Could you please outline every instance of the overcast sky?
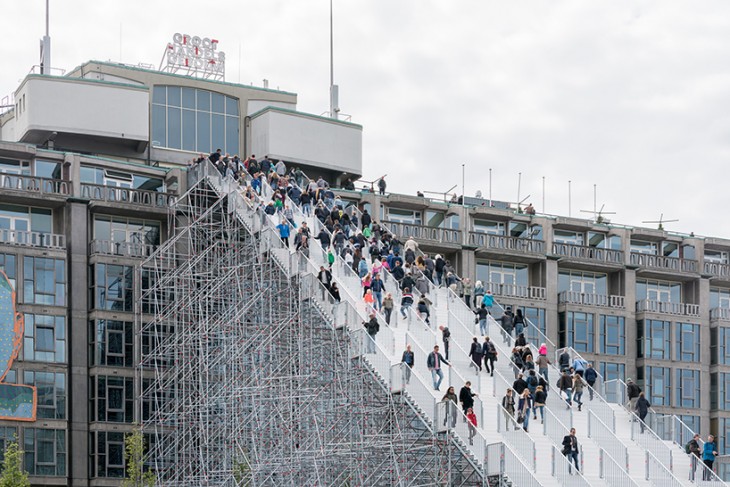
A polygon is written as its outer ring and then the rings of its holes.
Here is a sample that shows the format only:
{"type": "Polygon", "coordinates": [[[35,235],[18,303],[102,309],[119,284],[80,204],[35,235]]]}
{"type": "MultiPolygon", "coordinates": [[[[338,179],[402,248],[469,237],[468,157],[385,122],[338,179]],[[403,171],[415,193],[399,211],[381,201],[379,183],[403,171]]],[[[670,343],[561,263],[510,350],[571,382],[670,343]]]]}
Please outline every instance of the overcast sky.
{"type": "MultiPolygon", "coordinates": [[[[489,192],[489,168],[493,168],[493,199],[516,201],[518,173],[522,173],[521,198],[527,196],[540,212],[568,214],[568,181],[572,180],[572,215],[593,208],[593,184],[598,184],[598,206],[618,213],[609,217],[618,224],[641,225],[642,220],[681,219],[666,226],[669,230],[730,238],[728,181],[730,148],[730,4],[727,0],[685,1],[442,0],[335,0],[335,80],[340,86],[340,109],[363,127],[363,173],[366,180],[388,173],[389,190],[396,192],[443,191],[462,183],[462,167],[465,163],[466,195],[489,192]],[[541,178],[546,177],[545,208],[541,178]]],[[[52,65],[68,70],[89,59],[158,64],[174,32],[215,37],[227,55],[227,81],[259,85],[267,78],[271,87],[299,93],[299,110],[319,114],[328,109],[329,61],[329,1],[323,0],[224,0],[205,2],[51,0],[52,65]]],[[[44,31],[44,4],[42,0],[3,1],[2,25],[5,37],[0,83],[0,97],[13,91],[38,59],[38,42],[44,31]]]]}

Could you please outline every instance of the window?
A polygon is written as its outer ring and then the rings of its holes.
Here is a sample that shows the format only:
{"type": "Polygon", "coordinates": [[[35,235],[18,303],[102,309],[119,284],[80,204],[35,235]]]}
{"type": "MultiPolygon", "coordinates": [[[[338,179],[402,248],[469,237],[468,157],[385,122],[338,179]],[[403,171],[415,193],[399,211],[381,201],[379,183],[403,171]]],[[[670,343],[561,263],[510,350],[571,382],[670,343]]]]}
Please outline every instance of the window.
{"type": "Polygon", "coordinates": [[[625,320],[622,316],[600,315],[600,353],[611,355],[625,355],[625,320]]]}
{"type": "Polygon", "coordinates": [[[391,208],[386,208],[387,214],[387,220],[397,223],[413,224],[420,225],[422,224],[421,216],[421,212],[419,211],[405,209],[391,208]]]}
{"type": "MultiPolygon", "coordinates": [[[[701,421],[700,416],[692,415],[678,415],[679,419],[693,432],[700,432],[701,421]]],[[[691,439],[687,437],[685,442],[683,438],[683,444],[685,444],[691,439]]],[[[689,435],[686,432],[685,435],[689,435]]]]}
{"type": "Polygon", "coordinates": [[[90,278],[92,282],[90,284],[92,293],[91,300],[93,308],[129,312],[133,311],[133,267],[129,266],[106,264],[96,264],[91,266],[90,278]]]}
{"type": "Polygon", "coordinates": [[[670,406],[671,383],[670,378],[671,368],[648,366],[638,368],[639,374],[639,382],[644,381],[647,398],[653,406],[670,406]],[[646,369],[645,375],[642,374],[642,369],[646,369]]]}
{"type": "Polygon", "coordinates": [[[538,334],[536,328],[544,335],[546,334],[546,324],[545,309],[532,307],[524,307],[523,311],[526,321],[530,322],[533,326],[529,326],[525,328],[525,337],[529,343],[542,343],[543,340],[542,336],[538,334]]]}
{"type": "Polygon", "coordinates": [[[528,266],[526,265],[495,262],[477,262],[477,279],[482,281],[486,287],[488,283],[509,285],[528,286],[528,266]]]}
{"type": "Polygon", "coordinates": [[[92,477],[98,477],[121,478],[125,476],[124,455],[124,433],[118,432],[95,431],[90,434],[91,439],[90,450],[93,458],[91,467],[92,471],[92,477]]]}
{"type": "Polygon", "coordinates": [[[12,427],[0,426],[0,462],[4,462],[4,453],[6,449],[8,443],[12,441],[17,441],[17,427],[12,427]]]}
{"type": "Polygon", "coordinates": [[[16,283],[17,273],[16,260],[16,256],[12,254],[8,254],[0,253],[0,271],[4,272],[9,280],[13,287],[17,291],[16,283]]]}
{"type": "Polygon", "coordinates": [[[649,300],[652,301],[677,303],[681,302],[681,284],[671,282],[648,280],[641,280],[637,279],[636,284],[636,297],[637,301],[649,300]]]}
{"type": "Polygon", "coordinates": [[[220,147],[224,153],[237,154],[239,150],[239,141],[240,119],[237,99],[209,91],[184,87],[159,85],[153,87],[152,124],[152,138],[154,143],[160,146],[197,152],[209,152],[220,147]]]}
{"type": "Polygon", "coordinates": [[[478,219],[474,219],[473,224],[475,232],[478,232],[496,235],[505,235],[505,226],[504,222],[491,221],[487,220],[478,219]]]}
{"type": "Polygon", "coordinates": [[[730,418],[724,418],[720,417],[711,419],[710,424],[710,431],[715,434],[716,441],[718,446],[718,453],[721,455],[727,455],[730,451],[730,443],[725,439],[730,438],[730,418]]]}
{"type": "Polygon", "coordinates": [[[676,323],[676,353],[675,360],[686,362],[700,362],[700,326],[697,324],[683,323],[676,323]]]}
{"type": "Polygon", "coordinates": [[[97,376],[91,378],[90,405],[90,421],[115,422],[122,422],[131,423],[133,419],[134,387],[132,378],[126,377],[97,376]]]}
{"type": "Polygon", "coordinates": [[[37,417],[49,419],[66,419],[66,382],[64,373],[43,372],[23,371],[24,384],[37,387],[37,417]]]}
{"type": "Polygon", "coordinates": [[[670,257],[679,258],[679,244],[675,242],[670,242],[664,241],[666,242],[662,242],[662,255],[666,257],[670,257]]]}
{"type": "Polygon", "coordinates": [[[24,302],[30,304],[42,304],[49,305],[64,306],[66,301],[65,291],[66,293],[65,261],[61,259],[57,259],[23,256],[24,268],[24,302]]]}
{"type": "Polygon", "coordinates": [[[102,319],[90,322],[91,351],[90,356],[91,365],[123,367],[133,367],[133,323],[129,322],[102,319]]]}
{"type": "Polygon", "coordinates": [[[621,363],[601,362],[600,367],[601,374],[605,381],[614,380],[619,380],[626,381],[625,364],[621,363]]]}
{"type": "Polygon", "coordinates": [[[136,244],[151,245],[159,245],[160,239],[160,223],[155,221],[137,220],[117,217],[95,216],[94,221],[94,239],[116,242],[127,242],[136,244]]]}
{"type": "Polygon", "coordinates": [[[639,357],[670,360],[670,322],[657,320],[639,320],[637,324],[639,336],[639,357]]]}
{"type": "Polygon", "coordinates": [[[590,294],[607,295],[607,275],[589,272],[585,272],[570,270],[565,270],[559,272],[559,292],[568,291],[586,294],[590,294]]]}
{"type": "Polygon", "coordinates": [[[555,243],[559,243],[575,245],[584,245],[584,234],[580,232],[576,232],[563,230],[554,230],[553,239],[555,243]]]}
{"type": "Polygon", "coordinates": [[[678,369],[676,371],[677,380],[676,395],[676,401],[675,406],[685,408],[700,408],[700,373],[698,370],[678,369]]]}
{"type": "Polygon", "coordinates": [[[65,430],[30,428],[25,428],[23,433],[24,439],[24,467],[30,475],[43,476],[66,476],[66,442],[65,430]]]}
{"type": "Polygon", "coordinates": [[[726,264],[730,262],[727,251],[714,250],[705,248],[704,259],[705,262],[717,263],[722,264],[726,264]]]}
{"type": "Polygon", "coordinates": [[[592,353],[594,350],[594,314],[575,312],[568,312],[566,313],[560,313],[561,328],[560,332],[561,344],[562,347],[573,347],[576,351],[592,353]]]}
{"type": "Polygon", "coordinates": [[[509,235],[513,237],[520,238],[529,238],[529,232],[527,223],[521,222],[509,221],[509,235]]]}
{"type": "Polygon", "coordinates": [[[714,410],[727,410],[730,406],[730,373],[715,372],[710,375],[711,383],[711,403],[710,407],[714,410]]]}
{"type": "Polygon", "coordinates": [[[652,255],[657,255],[658,251],[656,242],[650,242],[632,239],[630,241],[630,251],[633,253],[638,253],[652,255]]]}
{"type": "Polygon", "coordinates": [[[59,162],[51,161],[47,161],[36,159],[34,164],[35,166],[35,176],[51,179],[61,179],[61,165],[59,162]]]}
{"type": "Polygon", "coordinates": [[[30,161],[24,160],[17,160],[4,158],[0,158],[0,173],[6,174],[23,175],[31,175],[30,161]]]}
{"type": "Polygon", "coordinates": [[[32,361],[56,363],[66,363],[66,347],[65,316],[56,316],[25,313],[25,326],[23,348],[22,356],[23,360],[32,361]]]}
{"type": "Polygon", "coordinates": [[[711,361],[712,365],[730,365],[730,328],[719,327],[711,329],[711,361]]]}
{"type": "Polygon", "coordinates": [[[710,309],[719,308],[730,308],[730,289],[716,288],[710,288],[710,309]]]}
{"type": "Polygon", "coordinates": [[[160,178],[143,175],[134,174],[120,171],[115,171],[102,168],[82,165],[80,169],[80,181],[83,183],[116,187],[140,189],[144,190],[161,192],[165,191],[164,181],[160,178]]]}

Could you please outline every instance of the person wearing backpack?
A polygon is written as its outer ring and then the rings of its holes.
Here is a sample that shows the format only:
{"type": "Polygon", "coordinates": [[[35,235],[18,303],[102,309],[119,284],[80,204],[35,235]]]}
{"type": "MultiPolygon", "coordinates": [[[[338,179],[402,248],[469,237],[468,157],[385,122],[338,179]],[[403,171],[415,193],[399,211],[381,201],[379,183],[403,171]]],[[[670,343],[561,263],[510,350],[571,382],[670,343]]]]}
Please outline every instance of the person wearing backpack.
{"type": "Polygon", "coordinates": [[[502,404],[503,412],[505,416],[505,425],[506,431],[510,431],[509,430],[510,421],[513,419],[515,411],[515,403],[512,389],[507,389],[506,394],[502,399],[502,404]]]}
{"type": "Polygon", "coordinates": [[[695,480],[697,465],[701,455],[700,438],[700,434],[695,434],[693,438],[685,446],[685,452],[690,455],[691,463],[690,480],[693,481],[695,480]]]}
{"type": "MultiPolygon", "coordinates": [[[[535,410],[539,409],[541,413],[541,424],[544,424],[544,408],[546,403],[547,395],[542,385],[539,385],[536,390],[534,397],[534,408],[535,410]]],[[[536,413],[534,418],[536,420],[536,413]]]]}
{"type": "Polygon", "coordinates": [[[590,363],[589,363],[587,368],[584,373],[584,378],[586,382],[589,387],[589,400],[592,401],[593,399],[594,388],[598,375],[596,371],[590,363]]]}
{"type": "MultiPolygon", "coordinates": [[[[530,370],[527,379],[526,378],[527,387],[534,399],[539,384],[539,381],[534,370],[530,370]]],[[[533,419],[537,420],[537,410],[535,405],[533,403],[533,419]]]]}

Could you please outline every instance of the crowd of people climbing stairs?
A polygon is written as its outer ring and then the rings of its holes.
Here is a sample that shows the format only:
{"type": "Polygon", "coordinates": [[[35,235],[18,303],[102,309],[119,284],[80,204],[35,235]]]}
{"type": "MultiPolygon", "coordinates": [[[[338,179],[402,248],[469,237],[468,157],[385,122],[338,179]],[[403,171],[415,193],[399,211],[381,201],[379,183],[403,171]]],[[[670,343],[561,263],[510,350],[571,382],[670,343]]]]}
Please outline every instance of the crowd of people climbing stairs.
{"type": "MultiPolygon", "coordinates": [[[[381,313],[388,326],[396,315],[407,320],[415,304],[415,312],[428,326],[432,326],[430,291],[433,287],[449,287],[474,313],[474,324],[478,334],[468,346],[471,363],[477,373],[485,372],[493,377],[499,356],[497,347],[487,332],[495,303],[493,294],[481,281],[471,282],[469,278],[460,278],[449,260],[440,255],[430,256],[420,251],[418,244],[411,236],[403,241],[378,222],[364,209],[361,213],[346,205],[323,178],[311,180],[298,168],[288,169],[283,161],[271,161],[268,156],[258,161],[254,155],[243,160],[236,156],[223,155],[219,149],[206,157],[201,154],[191,165],[210,160],[223,176],[239,181],[240,193],[250,206],[263,208],[264,212],[278,220],[276,227],[284,245],[309,256],[311,238],[317,240],[327,255],[328,266],[320,266],[317,276],[330,301],[336,304],[341,301],[340,290],[333,278],[332,269],[338,257],[358,276],[368,319],[362,323],[368,337],[365,351],[373,354],[380,324],[376,313],[381,313]],[[316,218],[321,224],[316,236],[306,223],[296,226],[292,205],[297,205],[305,216],[316,218]],[[400,301],[386,290],[386,279],[394,279],[399,289],[400,301]],[[262,196],[265,182],[272,188],[272,196],[267,200],[262,196]]],[[[528,432],[531,421],[544,422],[548,394],[559,394],[566,408],[582,411],[584,392],[588,391],[588,400],[593,401],[598,374],[592,365],[579,356],[572,358],[566,349],[557,358],[560,374],[551,388],[549,373],[550,360],[547,345],[542,343],[535,358],[525,336],[527,322],[522,310],[506,306],[497,320],[503,344],[511,348],[510,364],[514,374],[514,383],[504,393],[501,402],[507,430],[514,424],[528,432]]],[[[457,396],[454,386],[448,386],[442,398],[443,426],[454,428],[457,418],[457,408],[461,407],[464,421],[468,423],[470,444],[476,435],[477,417],[473,408],[477,393],[471,389],[471,382],[465,381],[457,396]]],[[[409,383],[416,360],[425,359],[435,390],[439,391],[444,377],[443,368],[449,365],[450,330],[443,324],[437,328],[441,333],[444,354],[438,345],[424,358],[417,358],[410,344],[402,353],[405,382],[409,383]]],[[[699,460],[707,466],[702,472],[707,481],[718,451],[712,435],[702,445],[698,434],[685,447],[692,460],[691,476],[693,481],[699,460]]],[[[651,406],[641,388],[630,377],[627,381],[627,409],[638,417],[642,434],[645,430],[645,421],[651,406]]],[[[576,432],[573,427],[562,440],[562,452],[579,471],[579,448],[576,432]]],[[[385,193],[386,181],[382,178],[377,182],[380,195],[385,193]]],[[[349,179],[343,189],[356,189],[349,179]]]]}

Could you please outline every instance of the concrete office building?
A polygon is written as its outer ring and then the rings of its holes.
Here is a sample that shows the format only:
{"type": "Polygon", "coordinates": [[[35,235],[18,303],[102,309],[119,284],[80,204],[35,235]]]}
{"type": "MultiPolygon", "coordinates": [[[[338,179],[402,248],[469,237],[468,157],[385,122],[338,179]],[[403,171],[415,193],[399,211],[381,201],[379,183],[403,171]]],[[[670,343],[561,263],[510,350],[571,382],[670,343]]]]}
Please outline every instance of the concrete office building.
{"type": "MultiPolygon", "coordinates": [[[[4,441],[17,434],[25,451],[25,466],[37,485],[116,485],[123,474],[123,436],[138,418],[136,362],[135,304],[142,284],[134,268],[168,238],[168,208],[186,188],[186,165],[194,156],[219,148],[230,154],[270,156],[336,183],[362,175],[362,126],[298,112],[294,93],[182,76],[118,64],[91,61],[63,76],[27,75],[14,94],[13,107],[0,115],[0,266],[17,291],[18,310],[26,317],[22,350],[4,382],[36,386],[38,398],[36,421],[0,420],[0,437],[4,441]]],[[[518,307],[556,347],[570,346],[594,363],[605,379],[633,377],[646,391],[656,410],[678,415],[694,430],[718,435],[722,453],[728,453],[730,379],[730,240],[539,214],[532,216],[476,200],[465,206],[410,195],[339,191],[342,199],[368,209],[402,238],[413,235],[428,254],[440,253],[453,262],[461,276],[484,282],[501,303],[518,307]]]]}

